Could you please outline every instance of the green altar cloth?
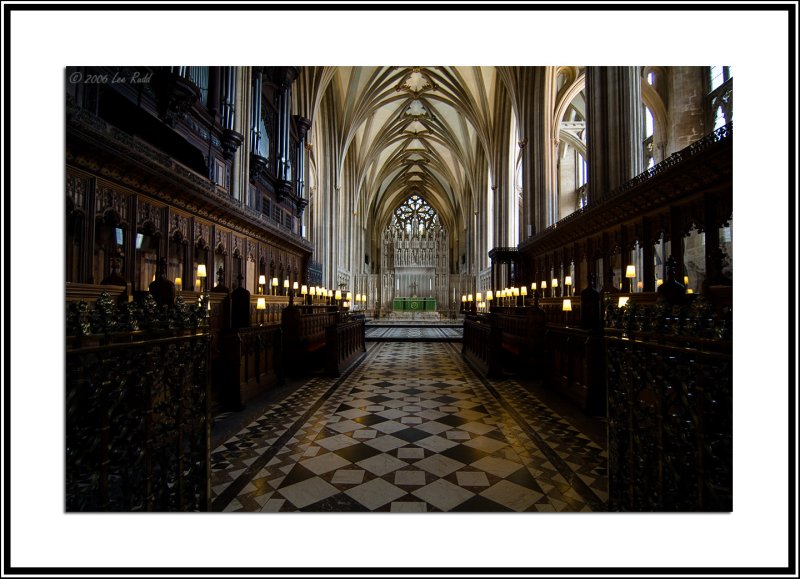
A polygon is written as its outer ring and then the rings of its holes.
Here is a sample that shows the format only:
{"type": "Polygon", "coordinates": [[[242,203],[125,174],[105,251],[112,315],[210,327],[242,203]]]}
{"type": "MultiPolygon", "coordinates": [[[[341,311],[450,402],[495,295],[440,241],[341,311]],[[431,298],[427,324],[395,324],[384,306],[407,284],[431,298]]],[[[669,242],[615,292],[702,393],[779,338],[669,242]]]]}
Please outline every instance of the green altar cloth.
{"type": "Polygon", "coordinates": [[[436,298],[394,298],[393,307],[394,311],[436,311],[436,298]]]}

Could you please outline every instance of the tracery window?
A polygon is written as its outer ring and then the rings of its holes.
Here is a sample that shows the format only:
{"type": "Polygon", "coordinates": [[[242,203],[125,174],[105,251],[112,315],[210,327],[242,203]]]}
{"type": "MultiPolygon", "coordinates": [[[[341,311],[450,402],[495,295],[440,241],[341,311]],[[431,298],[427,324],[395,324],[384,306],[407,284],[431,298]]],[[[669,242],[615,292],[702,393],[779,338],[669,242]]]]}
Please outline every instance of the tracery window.
{"type": "Polygon", "coordinates": [[[394,211],[395,222],[398,228],[402,229],[408,234],[416,233],[419,234],[427,230],[431,230],[439,227],[439,220],[436,212],[423,198],[416,194],[412,194],[409,198],[394,211]]]}

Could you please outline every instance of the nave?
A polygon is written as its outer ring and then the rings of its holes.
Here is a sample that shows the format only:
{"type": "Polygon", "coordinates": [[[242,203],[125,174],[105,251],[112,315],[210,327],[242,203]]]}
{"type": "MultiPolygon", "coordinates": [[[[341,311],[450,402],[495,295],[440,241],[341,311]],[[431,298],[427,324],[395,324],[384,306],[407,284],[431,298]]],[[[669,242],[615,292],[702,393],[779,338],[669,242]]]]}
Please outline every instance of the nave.
{"type": "Polygon", "coordinates": [[[463,361],[457,344],[441,342],[381,342],[369,344],[364,358],[340,378],[315,377],[293,389],[283,399],[264,406],[264,412],[236,431],[230,428],[237,418],[235,414],[218,421],[212,431],[212,510],[231,512],[445,512],[576,512],[607,510],[607,460],[604,423],[570,414],[570,408],[536,387],[510,379],[488,381],[480,377],[463,361]]]}

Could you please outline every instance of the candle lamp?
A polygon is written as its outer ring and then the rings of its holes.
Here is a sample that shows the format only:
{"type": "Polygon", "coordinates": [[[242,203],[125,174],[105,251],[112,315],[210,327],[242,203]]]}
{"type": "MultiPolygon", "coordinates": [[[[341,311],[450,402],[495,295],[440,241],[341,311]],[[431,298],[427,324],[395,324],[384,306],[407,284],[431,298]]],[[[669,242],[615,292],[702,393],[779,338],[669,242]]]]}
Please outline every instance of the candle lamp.
{"type": "Polygon", "coordinates": [[[260,297],[257,299],[257,303],[256,307],[258,315],[259,325],[263,325],[263,312],[266,308],[265,299],[264,297],[260,297]]]}
{"type": "Polygon", "coordinates": [[[206,268],[205,264],[199,264],[197,267],[197,277],[204,280],[201,285],[204,290],[207,289],[207,281],[206,283],[207,275],[206,268]]]}
{"type": "Polygon", "coordinates": [[[635,265],[627,265],[626,270],[625,277],[629,279],[630,293],[633,293],[634,289],[633,288],[633,279],[636,278],[635,265]]]}

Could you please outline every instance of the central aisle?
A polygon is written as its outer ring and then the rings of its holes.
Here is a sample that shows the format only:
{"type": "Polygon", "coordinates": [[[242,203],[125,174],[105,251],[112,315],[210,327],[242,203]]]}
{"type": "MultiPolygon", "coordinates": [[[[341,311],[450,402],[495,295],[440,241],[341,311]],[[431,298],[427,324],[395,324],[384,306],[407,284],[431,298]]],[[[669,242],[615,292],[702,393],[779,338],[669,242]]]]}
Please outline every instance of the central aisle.
{"type": "Polygon", "coordinates": [[[463,362],[457,345],[446,343],[386,343],[372,344],[365,359],[350,374],[338,379],[315,377],[212,452],[212,485],[213,511],[281,512],[290,511],[335,512],[381,511],[385,512],[604,511],[607,499],[606,456],[603,450],[513,380],[484,381],[463,362]]]}

